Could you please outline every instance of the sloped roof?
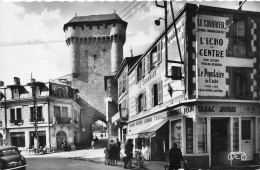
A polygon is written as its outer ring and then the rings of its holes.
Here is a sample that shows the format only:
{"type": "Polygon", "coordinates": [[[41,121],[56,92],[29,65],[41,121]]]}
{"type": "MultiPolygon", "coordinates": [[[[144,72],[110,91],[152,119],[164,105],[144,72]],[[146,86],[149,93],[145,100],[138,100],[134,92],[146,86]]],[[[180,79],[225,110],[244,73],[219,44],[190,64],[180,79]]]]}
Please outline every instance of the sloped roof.
{"type": "Polygon", "coordinates": [[[97,15],[81,16],[76,16],[69,21],[69,23],[82,22],[88,22],[101,21],[116,20],[123,20],[115,13],[111,14],[105,14],[97,15]]]}
{"type": "Polygon", "coordinates": [[[103,14],[97,15],[81,16],[76,16],[69,21],[68,23],[64,24],[63,30],[65,30],[66,27],[74,25],[83,24],[88,24],[104,22],[118,22],[126,26],[127,26],[127,22],[126,22],[119,17],[116,13],[111,13],[113,14],[103,14]]]}

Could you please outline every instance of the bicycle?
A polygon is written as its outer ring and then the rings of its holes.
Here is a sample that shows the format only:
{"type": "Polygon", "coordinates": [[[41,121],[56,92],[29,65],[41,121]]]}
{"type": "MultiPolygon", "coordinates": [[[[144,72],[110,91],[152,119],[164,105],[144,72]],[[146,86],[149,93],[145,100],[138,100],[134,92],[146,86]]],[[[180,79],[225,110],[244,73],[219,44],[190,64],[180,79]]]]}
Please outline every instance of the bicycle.
{"type": "Polygon", "coordinates": [[[131,160],[129,162],[137,164],[139,167],[140,168],[144,167],[144,158],[141,152],[142,151],[136,150],[133,158],[131,158],[131,160]]]}
{"type": "MultiPolygon", "coordinates": [[[[190,170],[189,169],[187,165],[187,160],[183,160],[185,161],[182,161],[181,166],[182,167],[178,169],[190,170]]],[[[169,168],[170,164],[168,164],[164,166],[164,168],[165,170],[169,170],[169,168]]]]}

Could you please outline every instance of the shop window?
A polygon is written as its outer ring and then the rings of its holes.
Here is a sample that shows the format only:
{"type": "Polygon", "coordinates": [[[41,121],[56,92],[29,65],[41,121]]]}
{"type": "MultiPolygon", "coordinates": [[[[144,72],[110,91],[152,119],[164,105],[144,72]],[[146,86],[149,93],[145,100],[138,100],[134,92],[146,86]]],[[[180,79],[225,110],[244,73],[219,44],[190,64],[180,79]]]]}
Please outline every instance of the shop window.
{"type": "Polygon", "coordinates": [[[260,118],[258,118],[258,152],[260,152],[260,118]]]}
{"type": "Polygon", "coordinates": [[[233,118],[233,151],[239,151],[239,118],[233,118]]]}
{"type": "Polygon", "coordinates": [[[197,121],[197,129],[198,145],[198,152],[199,154],[203,153],[207,153],[207,118],[201,117],[203,118],[198,118],[197,121]]]}
{"type": "Polygon", "coordinates": [[[193,154],[193,119],[191,118],[187,118],[185,119],[186,121],[186,154],[193,154]]]}
{"type": "MultiPolygon", "coordinates": [[[[37,121],[39,121],[43,120],[42,113],[42,107],[40,106],[38,107],[37,108],[37,121]]],[[[30,122],[34,122],[36,119],[34,111],[34,107],[31,107],[30,110],[30,122]]]]}
{"type": "Polygon", "coordinates": [[[246,54],[246,19],[242,18],[238,18],[234,17],[234,22],[233,20],[234,28],[234,33],[233,37],[234,45],[234,56],[245,56],[246,54]]]}
{"type": "Polygon", "coordinates": [[[142,112],[140,111],[146,110],[146,93],[144,92],[140,94],[139,94],[137,98],[136,99],[136,109],[137,113],[142,112]]]}
{"type": "Polygon", "coordinates": [[[171,140],[172,144],[174,142],[176,142],[179,148],[182,148],[182,121],[180,120],[174,120],[176,121],[172,121],[171,124],[171,140]]]}
{"type": "Polygon", "coordinates": [[[11,141],[11,145],[13,145],[19,147],[25,147],[25,137],[24,132],[12,132],[14,133],[10,133],[11,141]]]}
{"type": "Polygon", "coordinates": [[[251,89],[250,84],[251,80],[250,78],[251,68],[239,67],[229,67],[230,83],[230,94],[228,94],[232,97],[240,99],[250,99],[251,95],[251,89]]]}

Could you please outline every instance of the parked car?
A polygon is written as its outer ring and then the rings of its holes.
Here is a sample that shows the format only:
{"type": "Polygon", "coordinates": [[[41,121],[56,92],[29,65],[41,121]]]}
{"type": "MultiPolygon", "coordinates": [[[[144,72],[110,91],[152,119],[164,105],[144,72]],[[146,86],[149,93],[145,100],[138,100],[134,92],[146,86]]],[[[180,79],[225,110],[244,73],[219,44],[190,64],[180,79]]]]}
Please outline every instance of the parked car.
{"type": "Polygon", "coordinates": [[[17,169],[22,170],[26,170],[27,165],[26,160],[20,153],[20,152],[16,146],[0,146],[0,170],[15,170],[17,169]]]}

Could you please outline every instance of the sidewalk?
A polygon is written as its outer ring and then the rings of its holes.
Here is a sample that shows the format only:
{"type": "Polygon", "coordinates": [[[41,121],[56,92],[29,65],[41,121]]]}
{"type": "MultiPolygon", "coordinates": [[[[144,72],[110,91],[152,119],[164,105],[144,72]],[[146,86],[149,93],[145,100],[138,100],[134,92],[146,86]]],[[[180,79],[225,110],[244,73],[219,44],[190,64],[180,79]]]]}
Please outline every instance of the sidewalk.
{"type": "MultiPolygon", "coordinates": [[[[64,152],[50,153],[41,155],[39,154],[22,152],[22,155],[26,158],[63,158],[79,160],[105,164],[104,163],[105,159],[104,158],[104,148],[100,148],[98,149],[85,149],[72,151],[68,152],[64,152]]],[[[166,161],[145,161],[144,164],[144,168],[138,168],[137,165],[133,164],[133,166],[136,167],[131,169],[133,170],[143,169],[150,170],[164,170],[164,165],[168,164],[167,163],[166,161]]],[[[123,165],[118,165],[121,166],[123,165]]]]}

